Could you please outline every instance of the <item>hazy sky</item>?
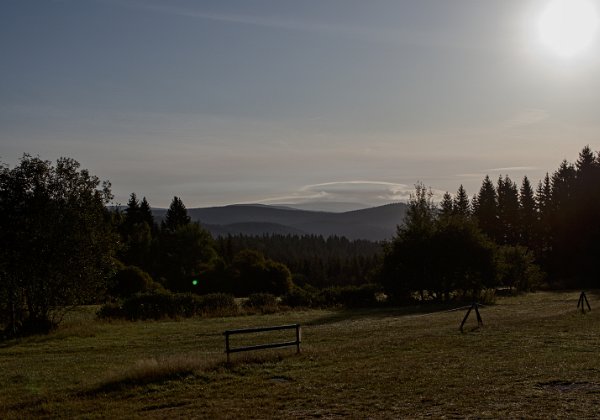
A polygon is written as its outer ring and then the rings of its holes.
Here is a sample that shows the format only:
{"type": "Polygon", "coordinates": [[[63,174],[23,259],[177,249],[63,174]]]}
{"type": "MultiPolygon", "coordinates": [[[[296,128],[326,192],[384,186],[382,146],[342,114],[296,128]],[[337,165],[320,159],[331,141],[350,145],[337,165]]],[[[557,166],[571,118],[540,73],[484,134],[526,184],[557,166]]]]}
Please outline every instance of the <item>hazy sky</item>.
{"type": "Polygon", "coordinates": [[[0,160],[13,166],[24,152],[53,160],[60,156],[73,157],[98,177],[112,181],[116,202],[125,203],[130,192],[147,197],[152,206],[167,206],[175,194],[189,207],[249,202],[286,203],[313,200],[352,201],[375,205],[404,199],[418,180],[437,190],[454,192],[462,182],[471,196],[479,189],[484,175],[509,174],[517,183],[525,173],[536,183],[546,171],[554,171],[563,158],[574,161],[584,144],[600,150],[600,42],[595,38],[587,49],[567,58],[542,43],[537,25],[550,0],[301,0],[217,0],[1,0],[0,5],[0,160]]]}

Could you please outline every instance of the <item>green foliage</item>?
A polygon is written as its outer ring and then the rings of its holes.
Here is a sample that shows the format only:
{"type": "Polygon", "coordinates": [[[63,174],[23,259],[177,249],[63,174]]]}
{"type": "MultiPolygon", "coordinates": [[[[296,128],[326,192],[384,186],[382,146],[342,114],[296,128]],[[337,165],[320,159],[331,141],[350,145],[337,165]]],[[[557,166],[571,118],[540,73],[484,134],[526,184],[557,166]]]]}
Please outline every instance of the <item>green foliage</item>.
{"type": "Polygon", "coordinates": [[[480,290],[494,285],[494,246],[479,230],[466,214],[455,213],[449,216],[446,212],[436,213],[434,206],[422,185],[418,185],[416,195],[411,199],[404,225],[398,228],[396,237],[386,246],[380,276],[380,280],[386,292],[397,302],[412,300],[413,292],[418,292],[423,299],[426,292],[439,300],[448,300],[453,291],[458,290],[464,293],[476,294],[480,290]]]}
{"type": "Polygon", "coordinates": [[[543,280],[543,275],[539,267],[535,263],[534,257],[533,253],[523,246],[505,246],[500,248],[497,255],[498,277],[500,284],[520,292],[525,292],[533,290],[540,285],[543,280]]]}
{"type": "Polygon", "coordinates": [[[196,297],[200,303],[199,309],[201,314],[230,315],[235,315],[238,310],[238,306],[233,296],[225,293],[212,293],[205,295],[196,297]]]}
{"type": "Polygon", "coordinates": [[[376,298],[376,294],[380,289],[379,285],[370,284],[366,284],[361,286],[353,286],[333,287],[324,289],[320,292],[321,297],[320,301],[323,306],[331,307],[332,306],[341,306],[350,308],[365,307],[370,307],[378,305],[379,303],[376,298]]]}
{"type": "Polygon", "coordinates": [[[162,230],[157,243],[158,255],[155,261],[155,271],[158,277],[167,279],[166,287],[173,291],[183,292],[192,290],[190,279],[207,270],[216,258],[212,238],[208,232],[197,223],[190,223],[179,226],[174,230],[162,230]]]}
{"type": "Polygon", "coordinates": [[[111,280],[110,282],[112,286],[109,292],[111,296],[125,298],[129,297],[137,293],[144,293],[150,291],[159,291],[163,287],[159,284],[154,282],[150,275],[138,267],[134,266],[128,266],[120,269],[111,280]]]}
{"type": "Polygon", "coordinates": [[[73,159],[59,158],[55,164],[25,154],[18,165],[12,169],[0,165],[0,211],[3,216],[0,220],[0,295],[5,297],[0,306],[8,321],[10,332],[45,332],[59,322],[67,309],[75,305],[94,302],[104,290],[113,267],[113,258],[117,242],[111,226],[112,217],[105,207],[111,198],[110,185],[91,175],[73,159]]]}
{"type": "Polygon", "coordinates": [[[247,296],[254,293],[270,293],[276,295],[282,295],[286,293],[291,289],[293,285],[290,271],[285,265],[266,258],[260,252],[252,250],[243,250],[234,257],[230,270],[230,274],[232,277],[232,292],[241,296],[247,296]]]}
{"type": "Polygon", "coordinates": [[[307,290],[297,286],[293,286],[287,293],[281,297],[281,303],[286,306],[293,307],[302,307],[307,308],[312,307],[316,307],[320,306],[320,300],[316,290],[307,290]]]}
{"type": "Polygon", "coordinates": [[[152,292],[134,295],[126,299],[120,304],[110,303],[103,306],[98,312],[98,316],[102,318],[123,318],[131,320],[140,320],[170,318],[176,318],[180,317],[187,318],[198,315],[229,315],[237,313],[238,307],[232,295],[223,294],[212,294],[201,296],[189,293],[152,292]]]}
{"type": "Polygon", "coordinates": [[[168,210],[166,214],[165,219],[162,224],[162,230],[175,231],[180,228],[189,224],[191,221],[186,208],[182,201],[179,197],[175,196],[172,201],[168,210]]]}
{"type": "Polygon", "coordinates": [[[286,265],[292,273],[294,283],[301,286],[309,285],[320,288],[338,285],[359,285],[372,280],[379,264],[382,245],[368,240],[348,240],[347,238],[334,236],[325,238],[323,236],[307,235],[303,236],[289,235],[249,236],[239,235],[235,236],[221,237],[216,239],[216,247],[224,263],[228,265],[232,263],[234,256],[242,250],[251,249],[262,253],[265,257],[286,265]]]}
{"type": "Polygon", "coordinates": [[[269,293],[255,293],[248,296],[248,299],[244,303],[244,308],[255,311],[257,310],[263,313],[274,313],[278,311],[279,307],[277,297],[269,293]]]}

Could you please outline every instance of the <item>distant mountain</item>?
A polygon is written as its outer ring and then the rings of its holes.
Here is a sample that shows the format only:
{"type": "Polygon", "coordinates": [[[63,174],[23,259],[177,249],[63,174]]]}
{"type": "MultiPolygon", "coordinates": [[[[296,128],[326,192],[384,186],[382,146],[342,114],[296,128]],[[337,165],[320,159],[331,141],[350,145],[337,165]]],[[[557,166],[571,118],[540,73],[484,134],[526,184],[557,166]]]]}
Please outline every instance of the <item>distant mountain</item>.
{"type": "Polygon", "coordinates": [[[296,204],[279,204],[275,206],[280,207],[289,208],[301,210],[316,211],[321,211],[338,213],[351,211],[365,209],[371,207],[362,203],[344,202],[336,202],[316,201],[314,202],[308,202],[296,204]]]}
{"type": "MultiPolygon", "coordinates": [[[[376,207],[339,213],[301,210],[276,206],[272,206],[248,204],[217,207],[188,209],[188,213],[193,221],[198,221],[215,236],[221,236],[229,234],[245,234],[252,235],[275,234],[308,234],[328,236],[344,236],[350,239],[384,240],[392,237],[396,230],[397,225],[402,223],[406,210],[406,206],[403,202],[376,207]]],[[[165,213],[165,209],[152,209],[157,220],[163,219],[165,213]]]]}

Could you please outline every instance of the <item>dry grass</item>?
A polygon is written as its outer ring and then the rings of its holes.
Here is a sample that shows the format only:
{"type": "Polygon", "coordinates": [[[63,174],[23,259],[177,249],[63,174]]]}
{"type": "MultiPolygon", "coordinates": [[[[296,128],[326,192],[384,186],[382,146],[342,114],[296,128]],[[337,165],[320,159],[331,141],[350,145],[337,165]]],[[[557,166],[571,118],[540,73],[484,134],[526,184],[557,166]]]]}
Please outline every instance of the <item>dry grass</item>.
{"type": "MultiPolygon", "coordinates": [[[[585,315],[576,311],[578,292],[540,293],[512,298],[498,298],[497,304],[482,309],[484,327],[477,330],[474,318],[467,322],[464,335],[457,330],[465,311],[446,312],[438,308],[412,308],[342,311],[311,311],[239,317],[156,322],[112,323],[84,320],[45,338],[33,338],[0,345],[0,417],[103,418],[171,417],[216,418],[311,418],[315,417],[386,418],[460,417],[493,418],[600,418],[600,358],[596,357],[600,342],[600,301],[597,295],[588,294],[593,311],[585,315]],[[233,355],[233,364],[226,365],[222,332],[227,329],[293,323],[304,324],[302,354],[296,356],[294,348],[233,355]],[[84,334],[86,324],[94,334],[84,334]]],[[[244,338],[250,343],[279,337],[260,336],[244,338]]]]}

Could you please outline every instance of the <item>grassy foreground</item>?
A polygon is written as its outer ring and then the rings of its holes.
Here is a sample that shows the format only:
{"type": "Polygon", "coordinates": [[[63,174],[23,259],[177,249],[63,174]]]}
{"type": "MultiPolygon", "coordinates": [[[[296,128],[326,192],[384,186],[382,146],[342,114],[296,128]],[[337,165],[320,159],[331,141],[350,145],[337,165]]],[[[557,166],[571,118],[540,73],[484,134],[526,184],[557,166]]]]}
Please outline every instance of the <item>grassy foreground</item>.
{"type": "MultiPolygon", "coordinates": [[[[600,300],[596,294],[588,294],[593,311],[584,315],[576,311],[578,292],[562,293],[539,293],[513,298],[500,298],[495,305],[481,309],[484,327],[476,330],[474,317],[468,320],[463,335],[457,330],[465,311],[431,313],[406,309],[293,312],[269,315],[157,322],[109,323],[95,320],[91,311],[82,312],[51,336],[0,343],[0,418],[56,417],[103,418],[167,417],[202,418],[272,418],[349,417],[353,418],[444,417],[600,417],[600,300]],[[302,354],[296,355],[293,348],[232,355],[232,365],[225,364],[223,331],[227,329],[290,323],[303,324],[302,354]]],[[[257,339],[279,340],[278,333],[266,333],[257,339]]],[[[235,337],[234,345],[246,344],[250,338],[235,337]]],[[[293,339],[292,331],[283,333],[286,339],[293,339]]]]}

